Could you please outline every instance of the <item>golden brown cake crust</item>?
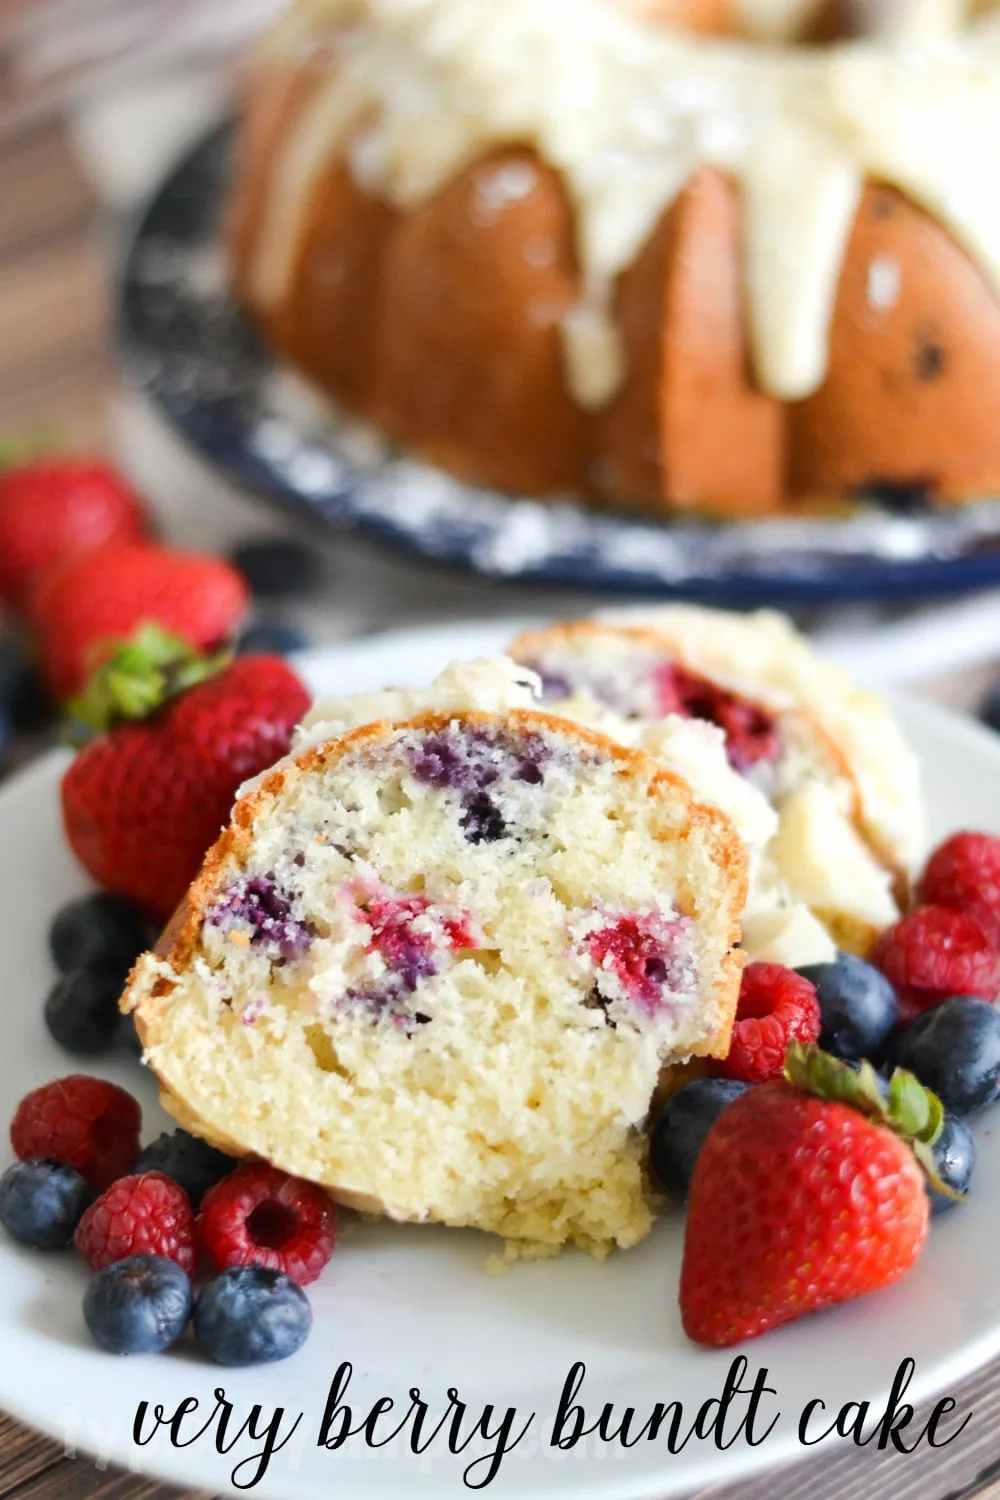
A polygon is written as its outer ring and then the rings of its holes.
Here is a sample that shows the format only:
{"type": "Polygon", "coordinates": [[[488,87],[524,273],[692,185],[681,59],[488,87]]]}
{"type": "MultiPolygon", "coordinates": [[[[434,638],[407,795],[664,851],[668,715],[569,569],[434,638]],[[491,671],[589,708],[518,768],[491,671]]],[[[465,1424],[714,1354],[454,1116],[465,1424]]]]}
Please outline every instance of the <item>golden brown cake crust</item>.
{"type": "Polygon", "coordinates": [[[627,358],[624,388],[598,421],[598,476],[603,497],[619,503],[657,510],[692,510],[733,517],[770,513],[781,507],[784,485],[784,408],[776,399],[755,388],[750,375],[738,193],[718,170],[705,167],[695,176],[650,237],[640,255],[619,281],[616,312],[627,358]]]}

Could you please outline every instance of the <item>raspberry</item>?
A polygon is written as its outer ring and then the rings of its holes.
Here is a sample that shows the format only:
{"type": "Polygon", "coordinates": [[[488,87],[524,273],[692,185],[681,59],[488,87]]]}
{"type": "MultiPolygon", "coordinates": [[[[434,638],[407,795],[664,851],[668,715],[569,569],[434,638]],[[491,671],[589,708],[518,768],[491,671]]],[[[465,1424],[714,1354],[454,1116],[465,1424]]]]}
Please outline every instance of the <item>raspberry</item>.
{"type": "Polygon", "coordinates": [[[931,1007],[951,996],[968,996],[993,1001],[1000,990],[1000,957],[980,923],[964,912],[937,905],[923,905],[908,914],[879,936],[870,960],[887,977],[897,992],[904,1018],[931,1007]]]}
{"type": "Polygon", "coordinates": [[[675,663],[668,663],[655,672],[661,712],[700,719],[714,724],[724,732],[728,757],[734,769],[746,775],[760,762],[771,763],[779,757],[781,745],[775,716],[762,707],[695,674],[675,663]]]}
{"type": "Polygon", "coordinates": [[[21,1100],[9,1130],[13,1149],[19,1159],[44,1158],[55,1160],[78,1170],[95,1192],[102,1192],[110,1183],[130,1170],[139,1155],[141,1118],[140,1106],[125,1090],[103,1080],[85,1075],[71,1075],[36,1089],[21,1100]]]}
{"type": "Polygon", "coordinates": [[[794,1039],[806,1044],[817,1041],[821,1028],[820,1008],[814,985],[794,971],[779,964],[758,962],[749,964],[743,973],[729,1055],[716,1065],[716,1071],[723,1076],[754,1083],[782,1078],[787,1045],[794,1039]]]}
{"type": "Polygon", "coordinates": [[[171,1259],[189,1275],[193,1273],[198,1258],[195,1220],[189,1199],[183,1188],[162,1173],[148,1172],[123,1177],[114,1182],[83,1215],[74,1237],[76,1247],[92,1269],[98,1272],[115,1262],[137,1255],[155,1255],[171,1259]]]}
{"type": "Polygon", "coordinates": [[[251,1264],[282,1272],[301,1286],[315,1281],[331,1257],[335,1243],[336,1217],[333,1203],[321,1188],[266,1165],[243,1165],[206,1193],[197,1223],[203,1246],[218,1270],[251,1264]]]}
{"type": "Polygon", "coordinates": [[[978,921],[995,947],[1000,945],[1000,839],[982,832],[958,832],[940,845],[930,858],[920,881],[917,892],[920,902],[964,911],[978,921]]]}

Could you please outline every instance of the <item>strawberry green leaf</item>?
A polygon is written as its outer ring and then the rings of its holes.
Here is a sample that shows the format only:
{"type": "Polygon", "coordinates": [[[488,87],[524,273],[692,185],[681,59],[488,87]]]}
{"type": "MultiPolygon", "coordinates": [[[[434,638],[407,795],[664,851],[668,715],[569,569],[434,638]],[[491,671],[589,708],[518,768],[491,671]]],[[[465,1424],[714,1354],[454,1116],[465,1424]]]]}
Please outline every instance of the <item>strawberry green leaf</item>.
{"type": "Polygon", "coordinates": [[[131,639],[105,644],[99,650],[105,658],[96,668],[85,690],[67,705],[71,743],[81,744],[88,738],[123,723],[146,719],[171,699],[225,668],[232,658],[228,649],[206,657],[192,648],[187,642],[151,622],[140,627],[131,639]]]}
{"type": "Polygon", "coordinates": [[[52,432],[38,431],[33,433],[23,434],[0,434],[0,472],[17,467],[51,452],[59,446],[58,440],[52,432]]]}
{"type": "Polygon", "coordinates": [[[788,1081],[818,1097],[847,1104],[876,1119],[888,1123],[889,1111],[875,1070],[866,1059],[857,1070],[815,1045],[805,1045],[795,1041],[789,1043],[785,1065],[785,1076],[788,1081]]]}
{"type": "Polygon", "coordinates": [[[895,1130],[907,1139],[918,1140],[931,1147],[937,1139],[943,1126],[943,1107],[937,1096],[923,1086],[913,1074],[897,1067],[889,1080],[890,1120],[895,1130]]]}
{"type": "Polygon", "coordinates": [[[887,1085],[867,1060],[857,1070],[813,1044],[806,1046],[793,1041],[787,1050],[784,1073],[787,1082],[819,1098],[848,1105],[892,1131],[909,1144],[918,1162],[932,1186],[945,1196],[961,1202],[963,1197],[942,1183],[936,1170],[932,1148],[943,1130],[944,1112],[940,1099],[911,1073],[899,1068],[895,1069],[887,1085]]]}

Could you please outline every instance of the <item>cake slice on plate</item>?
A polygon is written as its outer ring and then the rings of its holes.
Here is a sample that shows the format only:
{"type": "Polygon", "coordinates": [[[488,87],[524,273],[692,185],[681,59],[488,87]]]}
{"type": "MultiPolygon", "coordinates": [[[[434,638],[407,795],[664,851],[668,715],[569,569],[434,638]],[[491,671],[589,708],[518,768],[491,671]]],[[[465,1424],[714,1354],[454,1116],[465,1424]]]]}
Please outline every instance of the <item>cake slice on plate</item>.
{"type": "MultiPolygon", "coordinates": [[[[584,727],[525,707],[486,708],[490,694],[465,696],[455,687],[448,708],[414,713],[412,695],[378,695],[367,704],[374,721],[354,727],[315,715],[295,755],[248,788],[156,953],[140,959],[125,997],[170,1110],[184,1125],[233,1153],[257,1156],[325,1186],[341,1201],[400,1219],[477,1226],[545,1253],[572,1242],[598,1253],[639,1241],[652,1224],[643,1128],[662,1065],[694,1055],[726,1054],[743,961],[737,947],[748,870],[743,844],[724,813],[698,802],[684,781],[650,756],[584,727]]],[[[508,704],[527,692],[501,670],[508,704]]]]}

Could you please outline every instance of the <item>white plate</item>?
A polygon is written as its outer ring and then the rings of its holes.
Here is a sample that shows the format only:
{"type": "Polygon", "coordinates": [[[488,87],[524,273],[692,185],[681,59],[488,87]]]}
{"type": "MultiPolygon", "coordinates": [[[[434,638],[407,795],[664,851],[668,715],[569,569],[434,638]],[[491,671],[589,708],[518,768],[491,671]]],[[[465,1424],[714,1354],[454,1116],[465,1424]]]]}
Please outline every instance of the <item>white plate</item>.
{"type": "MultiPolygon", "coordinates": [[[[973,1201],[939,1221],[918,1267],[897,1288],[788,1327],[745,1347],[750,1377],[764,1365],[782,1417],[766,1442],[753,1449],[740,1439],[725,1451],[697,1438],[672,1457],[661,1440],[623,1449],[590,1441],[563,1455],[549,1445],[551,1418],[567,1372],[576,1360],[587,1364],[581,1398],[592,1421],[606,1400],[648,1416],[656,1401],[683,1400],[688,1428],[701,1401],[719,1394],[733,1354],[697,1350],[682,1335],[676,1303],[682,1221],[668,1216],[642,1245],[599,1266],[578,1252],[492,1278],[484,1266],[496,1243],[477,1233],[352,1223],[312,1297],[316,1327],[304,1351],[287,1364],[239,1371],[220,1370],[188,1352],[115,1361],[90,1345],[79,1311],[86,1273],[72,1255],[39,1256],[0,1242],[0,1405],[36,1427],[109,1460],[213,1492],[229,1493],[233,1466],[261,1445],[244,1438],[228,1456],[217,1453],[211,1432],[189,1447],[172,1448],[162,1434],[140,1450],[131,1438],[139,1400],[174,1410],[183,1397],[197,1397],[207,1418],[216,1386],[224,1388],[242,1424],[254,1402],[303,1419],[252,1493],[276,1500],[317,1500],[341,1493],[363,1500],[463,1495],[463,1468],[488,1447],[477,1439],[458,1458],[438,1444],[419,1458],[398,1442],[376,1452],[356,1444],[332,1453],[316,1446],[329,1382],[341,1360],[355,1366],[348,1398],[357,1416],[384,1395],[407,1405],[414,1385],[440,1417],[452,1386],[469,1408],[469,1428],[487,1403],[539,1418],[526,1439],[505,1458],[487,1492],[496,1497],[649,1500],[739,1477],[803,1453],[794,1428],[805,1401],[818,1396],[830,1406],[884,1394],[905,1355],[917,1360],[910,1401],[946,1390],[1000,1351],[1000,1286],[994,1249],[1000,1236],[1000,1151],[987,1116],[977,1124],[981,1158],[973,1201]]],[[[52,911],[86,885],[60,839],[57,789],[63,758],[54,754],[0,791],[0,942],[4,1031],[0,1059],[0,1118],[7,1119],[26,1090],[75,1068],[47,1039],[40,1006],[52,976],[44,939],[52,911]]],[[[933,839],[963,824],[1000,830],[1000,741],[958,718],[914,702],[899,705],[903,721],[923,761],[933,839]]],[[[316,689],[339,691],[423,681],[453,657],[495,652],[510,635],[511,625],[461,626],[375,638],[303,662],[316,689]]],[[[164,1126],[150,1078],[121,1063],[100,1069],[140,1094],[150,1135],[164,1126]]]]}

